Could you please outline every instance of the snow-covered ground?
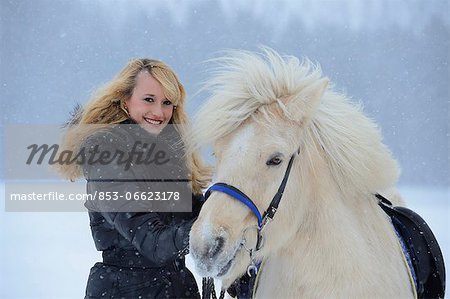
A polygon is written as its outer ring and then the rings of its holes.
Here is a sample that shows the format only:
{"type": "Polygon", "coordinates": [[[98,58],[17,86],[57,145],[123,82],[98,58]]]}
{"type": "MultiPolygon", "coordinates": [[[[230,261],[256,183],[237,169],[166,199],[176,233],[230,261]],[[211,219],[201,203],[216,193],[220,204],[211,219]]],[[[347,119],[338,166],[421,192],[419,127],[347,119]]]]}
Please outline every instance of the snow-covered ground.
{"type": "MultiPolygon", "coordinates": [[[[102,257],[96,251],[90,235],[87,214],[78,212],[68,213],[6,213],[2,207],[0,213],[0,298],[83,298],[86,280],[90,267],[102,257]]],[[[400,189],[409,207],[415,210],[426,220],[433,230],[441,246],[448,270],[450,255],[450,188],[436,189],[413,187],[402,187],[400,189]]],[[[4,188],[3,183],[0,187],[0,199],[4,203],[4,188]]],[[[192,265],[190,260],[187,264],[192,265]]]]}

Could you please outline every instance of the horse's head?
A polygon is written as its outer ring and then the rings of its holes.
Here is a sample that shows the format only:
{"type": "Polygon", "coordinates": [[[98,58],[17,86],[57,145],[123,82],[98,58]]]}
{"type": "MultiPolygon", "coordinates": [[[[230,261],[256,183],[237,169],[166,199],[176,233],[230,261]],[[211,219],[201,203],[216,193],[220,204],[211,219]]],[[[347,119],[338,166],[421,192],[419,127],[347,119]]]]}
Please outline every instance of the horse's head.
{"type": "MultiPolygon", "coordinates": [[[[373,136],[376,140],[376,149],[380,149],[378,132],[368,120],[361,116],[357,109],[344,102],[333,107],[334,100],[342,98],[328,90],[328,79],[322,77],[320,69],[308,61],[301,62],[295,57],[284,58],[267,49],[264,57],[245,52],[235,52],[223,60],[223,69],[209,82],[214,94],[198,113],[193,139],[194,143],[212,142],[216,161],[215,181],[231,185],[245,193],[262,213],[267,209],[280,186],[291,158],[294,158],[288,181],[276,215],[263,231],[263,247],[256,252],[256,260],[288,247],[297,233],[311,225],[319,215],[317,211],[324,206],[318,200],[320,195],[341,191],[362,179],[358,175],[370,177],[360,165],[347,161],[353,155],[367,166],[372,166],[364,156],[370,154],[346,148],[349,139],[358,138],[363,135],[370,135],[359,140],[364,143],[373,136]],[[361,129],[371,127],[367,132],[352,135],[354,130],[347,130],[348,117],[353,117],[357,125],[364,125],[361,129]],[[330,105],[323,107],[322,103],[325,98],[329,98],[330,105]],[[327,126],[336,126],[331,131],[327,126]]],[[[224,285],[228,285],[246,270],[250,262],[249,252],[245,248],[255,248],[258,219],[248,206],[224,193],[212,191],[191,231],[191,253],[201,274],[221,279],[224,285]]],[[[377,188],[386,183],[378,181],[364,182],[358,189],[377,188]]],[[[393,165],[386,165],[388,173],[393,165]]]]}

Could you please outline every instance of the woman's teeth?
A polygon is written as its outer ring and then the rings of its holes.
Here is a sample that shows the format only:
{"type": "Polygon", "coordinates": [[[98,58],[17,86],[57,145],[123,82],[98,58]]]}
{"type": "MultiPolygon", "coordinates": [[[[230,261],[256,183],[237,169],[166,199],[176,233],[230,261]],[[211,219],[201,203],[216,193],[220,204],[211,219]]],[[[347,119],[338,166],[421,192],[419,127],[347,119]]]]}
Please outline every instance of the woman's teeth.
{"type": "Polygon", "coordinates": [[[149,123],[154,125],[158,125],[162,124],[162,121],[149,119],[148,118],[144,118],[145,121],[149,123]]]}

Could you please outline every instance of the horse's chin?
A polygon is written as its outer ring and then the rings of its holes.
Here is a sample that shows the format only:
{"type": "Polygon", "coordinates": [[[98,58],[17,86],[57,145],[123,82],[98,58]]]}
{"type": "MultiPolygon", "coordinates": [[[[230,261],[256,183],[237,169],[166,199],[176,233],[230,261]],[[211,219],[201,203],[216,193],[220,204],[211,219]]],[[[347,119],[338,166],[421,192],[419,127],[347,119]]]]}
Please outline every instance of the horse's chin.
{"type": "Polygon", "coordinates": [[[221,279],[223,277],[227,274],[234,264],[235,260],[235,256],[233,256],[219,271],[216,278],[221,279]]]}
{"type": "Polygon", "coordinates": [[[239,254],[243,251],[243,247],[240,245],[232,249],[225,251],[226,252],[231,252],[231,254],[223,255],[212,261],[210,259],[201,257],[200,258],[194,254],[194,258],[196,265],[196,271],[201,275],[210,277],[221,280],[228,280],[235,269],[234,269],[237,263],[239,254]]]}

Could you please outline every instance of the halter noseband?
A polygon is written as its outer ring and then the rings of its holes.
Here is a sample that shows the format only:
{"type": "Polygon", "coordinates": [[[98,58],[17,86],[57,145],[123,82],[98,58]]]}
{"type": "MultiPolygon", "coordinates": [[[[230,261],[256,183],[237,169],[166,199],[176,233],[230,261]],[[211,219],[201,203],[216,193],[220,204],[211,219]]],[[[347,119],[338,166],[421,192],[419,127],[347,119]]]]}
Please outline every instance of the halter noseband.
{"type": "MultiPolygon", "coordinates": [[[[295,155],[297,153],[293,153],[290,159],[282,181],[268,208],[265,211],[262,216],[259,210],[253,201],[243,192],[237,188],[231,185],[224,183],[216,183],[209,187],[205,194],[205,200],[209,197],[212,191],[218,191],[226,194],[236,199],[246,205],[253,212],[256,217],[258,221],[258,227],[257,242],[256,246],[255,251],[258,251],[262,246],[262,232],[267,224],[268,222],[272,220],[277,210],[285,189],[290,173],[295,155]]],[[[300,153],[298,149],[297,154],[300,153]]]]}

